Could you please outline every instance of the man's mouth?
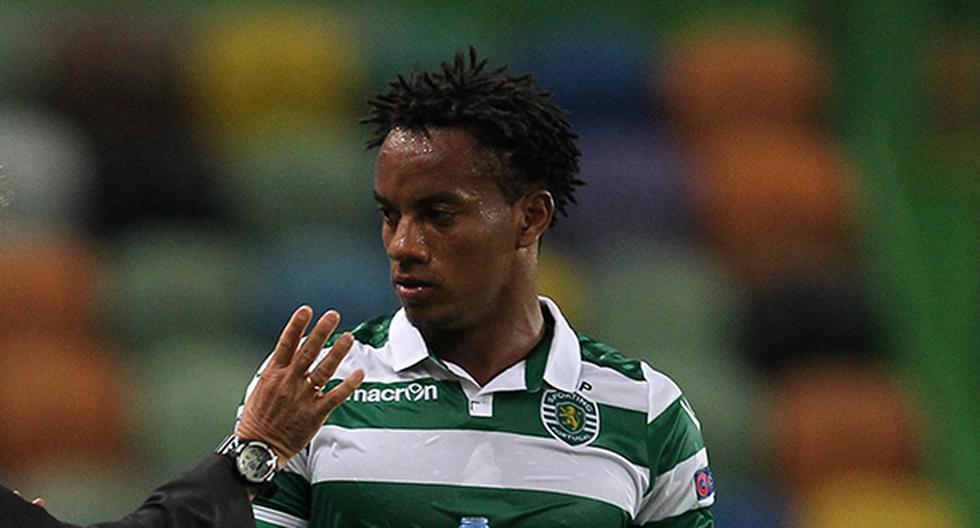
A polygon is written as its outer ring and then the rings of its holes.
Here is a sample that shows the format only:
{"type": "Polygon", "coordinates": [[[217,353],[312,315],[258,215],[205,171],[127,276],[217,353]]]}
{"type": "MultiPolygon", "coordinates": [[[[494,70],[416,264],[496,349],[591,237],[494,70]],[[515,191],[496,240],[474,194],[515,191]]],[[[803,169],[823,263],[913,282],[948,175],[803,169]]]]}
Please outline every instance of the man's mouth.
{"type": "Polygon", "coordinates": [[[430,295],[435,285],[431,282],[411,277],[400,277],[394,279],[393,283],[397,294],[400,298],[407,301],[420,300],[430,295]]]}

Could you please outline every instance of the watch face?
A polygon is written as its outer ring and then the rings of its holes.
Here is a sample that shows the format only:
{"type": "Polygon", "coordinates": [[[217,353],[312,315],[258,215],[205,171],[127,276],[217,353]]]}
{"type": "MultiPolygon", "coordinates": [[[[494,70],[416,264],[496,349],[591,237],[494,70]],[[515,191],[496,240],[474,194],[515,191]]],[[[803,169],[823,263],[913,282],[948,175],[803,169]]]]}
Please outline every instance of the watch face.
{"type": "Polygon", "coordinates": [[[248,481],[256,483],[261,483],[266,481],[275,469],[276,461],[271,451],[259,445],[249,444],[242,449],[237,458],[237,465],[240,472],[248,481]]]}

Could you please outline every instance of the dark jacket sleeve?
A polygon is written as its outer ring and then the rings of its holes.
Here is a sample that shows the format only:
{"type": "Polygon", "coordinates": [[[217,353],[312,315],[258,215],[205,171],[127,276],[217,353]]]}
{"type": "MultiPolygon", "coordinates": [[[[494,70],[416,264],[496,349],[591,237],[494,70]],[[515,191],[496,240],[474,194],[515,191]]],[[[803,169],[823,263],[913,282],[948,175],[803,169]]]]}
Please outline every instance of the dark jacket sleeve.
{"type": "MultiPolygon", "coordinates": [[[[222,528],[255,527],[250,501],[245,489],[236,476],[230,459],[216,455],[210,455],[180,477],[156,489],[146,501],[135,511],[119,521],[95,524],[90,528],[222,528]]],[[[0,491],[0,526],[12,528],[25,527],[40,528],[73,526],[57,521],[42,509],[25,502],[5,489],[0,491]]]]}
{"type": "Polygon", "coordinates": [[[60,528],[67,526],[48,514],[44,509],[33,505],[15,494],[7,488],[0,486],[0,526],[7,528],[19,528],[23,527],[40,528],[60,528]]]}

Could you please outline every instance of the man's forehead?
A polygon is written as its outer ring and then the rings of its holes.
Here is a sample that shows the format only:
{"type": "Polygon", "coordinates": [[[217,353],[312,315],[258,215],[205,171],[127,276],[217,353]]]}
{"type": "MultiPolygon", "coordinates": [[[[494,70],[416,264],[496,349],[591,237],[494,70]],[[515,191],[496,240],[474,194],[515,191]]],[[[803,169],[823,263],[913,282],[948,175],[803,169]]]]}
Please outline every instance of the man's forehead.
{"type": "Polygon", "coordinates": [[[396,127],[389,132],[382,146],[382,150],[389,149],[395,149],[403,152],[423,154],[432,152],[434,147],[432,137],[430,133],[427,129],[412,129],[401,127],[396,127]]]}
{"type": "Polygon", "coordinates": [[[392,129],[381,148],[375,174],[375,195],[393,203],[415,202],[426,199],[432,195],[455,195],[460,198],[487,192],[489,187],[497,189],[493,173],[497,169],[489,156],[477,147],[478,143],[469,130],[463,127],[441,127],[413,128],[402,127],[392,129]]]}
{"type": "Polygon", "coordinates": [[[482,195],[499,190],[493,180],[473,169],[456,171],[434,176],[430,173],[423,171],[386,178],[375,177],[374,197],[377,202],[386,205],[395,205],[404,206],[409,204],[422,205],[438,203],[457,203],[479,198],[482,195]]]}
{"type": "Polygon", "coordinates": [[[395,151],[406,154],[428,154],[441,149],[456,151],[461,149],[466,150],[479,151],[479,143],[471,130],[464,126],[444,126],[408,127],[401,126],[391,129],[381,147],[382,156],[386,150],[395,151]]]}

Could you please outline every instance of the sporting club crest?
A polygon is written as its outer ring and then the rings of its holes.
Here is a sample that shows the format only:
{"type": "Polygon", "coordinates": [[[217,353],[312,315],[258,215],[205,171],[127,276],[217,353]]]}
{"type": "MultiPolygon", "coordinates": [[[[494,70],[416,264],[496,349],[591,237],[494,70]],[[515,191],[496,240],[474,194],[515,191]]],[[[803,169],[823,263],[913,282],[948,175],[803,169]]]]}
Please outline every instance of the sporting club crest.
{"type": "Polygon", "coordinates": [[[594,441],[598,434],[600,426],[598,408],[597,404],[577,393],[570,393],[551,389],[544,392],[541,404],[541,418],[547,430],[556,438],[571,446],[578,446],[585,445],[594,441]]]}

